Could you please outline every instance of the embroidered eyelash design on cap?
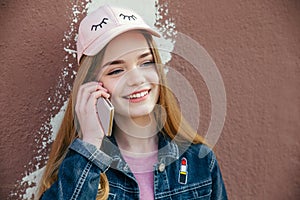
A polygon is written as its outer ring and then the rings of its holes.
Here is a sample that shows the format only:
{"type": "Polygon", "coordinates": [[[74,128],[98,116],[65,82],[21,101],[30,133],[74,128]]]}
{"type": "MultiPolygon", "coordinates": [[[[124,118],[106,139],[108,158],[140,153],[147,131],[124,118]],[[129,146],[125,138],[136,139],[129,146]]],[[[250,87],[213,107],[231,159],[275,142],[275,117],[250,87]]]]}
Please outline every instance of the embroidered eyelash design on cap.
{"type": "Polygon", "coordinates": [[[136,16],[132,15],[131,16],[125,15],[121,13],[119,16],[119,17],[123,17],[124,21],[127,17],[130,22],[131,19],[135,20],[138,18],[136,16]]]}
{"type": "Polygon", "coordinates": [[[103,24],[107,24],[108,23],[104,20],[108,20],[108,18],[103,18],[101,22],[99,24],[93,25],[92,24],[91,30],[92,32],[94,28],[96,32],[97,30],[98,25],[101,29],[103,24]]]}

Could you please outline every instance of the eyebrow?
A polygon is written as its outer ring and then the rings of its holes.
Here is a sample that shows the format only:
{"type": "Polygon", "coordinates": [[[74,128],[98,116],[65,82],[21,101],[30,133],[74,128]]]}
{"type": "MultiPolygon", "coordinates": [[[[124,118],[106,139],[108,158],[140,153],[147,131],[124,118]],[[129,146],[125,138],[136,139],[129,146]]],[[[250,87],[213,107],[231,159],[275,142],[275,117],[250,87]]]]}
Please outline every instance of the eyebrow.
{"type": "MultiPolygon", "coordinates": [[[[105,64],[104,64],[102,68],[107,67],[105,66],[114,65],[123,64],[126,62],[123,60],[113,60],[115,61],[110,61],[105,64]]],[[[151,55],[153,54],[149,51],[147,52],[142,54],[138,56],[138,59],[141,59],[150,55],[151,55]]]]}
{"type": "Polygon", "coordinates": [[[144,53],[139,56],[138,59],[141,59],[150,55],[152,55],[152,54],[149,50],[149,52],[144,53]]]}

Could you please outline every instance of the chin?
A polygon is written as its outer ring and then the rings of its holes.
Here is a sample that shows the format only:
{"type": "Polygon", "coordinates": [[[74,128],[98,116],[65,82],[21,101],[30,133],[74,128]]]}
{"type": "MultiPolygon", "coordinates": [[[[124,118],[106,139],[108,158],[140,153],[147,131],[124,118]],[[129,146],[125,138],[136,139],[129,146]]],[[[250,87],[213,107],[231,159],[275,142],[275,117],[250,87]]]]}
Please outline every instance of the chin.
{"type": "Polygon", "coordinates": [[[150,105],[152,106],[146,105],[140,105],[142,106],[132,107],[127,110],[128,109],[123,109],[121,110],[115,109],[115,114],[117,113],[125,117],[136,118],[147,116],[148,116],[153,112],[155,105],[150,105]]]}
{"type": "Polygon", "coordinates": [[[149,116],[152,112],[153,114],[153,110],[151,111],[144,111],[137,113],[131,113],[130,116],[132,118],[139,118],[142,117],[140,118],[147,116],[149,116]]]}

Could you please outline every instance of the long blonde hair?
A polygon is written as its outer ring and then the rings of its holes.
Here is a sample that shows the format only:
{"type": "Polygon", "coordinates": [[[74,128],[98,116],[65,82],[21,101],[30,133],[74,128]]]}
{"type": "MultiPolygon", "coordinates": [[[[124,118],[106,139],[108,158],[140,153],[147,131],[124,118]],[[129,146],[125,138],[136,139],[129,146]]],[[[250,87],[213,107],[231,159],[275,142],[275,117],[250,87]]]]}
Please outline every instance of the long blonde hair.
{"type": "MultiPolygon", "coordinates": [[[[84,83],[96,80],[97,72],[103,57],[105,51],[105,47],[95,56],[84,56],[81,61],[79,69],[75,80],[74,81],[72,94],[70,96],[66,111],[55,141],[53,142],[46,168],[41,180],[37,197],[39,197],[58,179],[58,169],[66,155],[68,148],[74,139],[80,137],[80,136],[77,130],[79,125],[76,120],[75,110],[76,98],[79,87],[84,83]]],[[[194,130],[191,127],[184,119],[179,109],[178,103],[170,90],[167,86],[167,82],[162,63],[156,46],[152,38],[152,36],[145,32],[141,31],[149,45],[153,55],[155,63],[157,63],[157,70],[160,81],[160,89],[159,98],[157,103],[164,108],[166,116],[166,120],[162,128],[162,133],[168,135],[172,140],[174,139],[179,142],[184,141],[195,143],[205,143],[203,138],[194,130]]],[[[97,200],[102,200],[107,199],[109,191],[109,183],[105,173],[100,173],[100,181],[98,189],[97,200]]]]}

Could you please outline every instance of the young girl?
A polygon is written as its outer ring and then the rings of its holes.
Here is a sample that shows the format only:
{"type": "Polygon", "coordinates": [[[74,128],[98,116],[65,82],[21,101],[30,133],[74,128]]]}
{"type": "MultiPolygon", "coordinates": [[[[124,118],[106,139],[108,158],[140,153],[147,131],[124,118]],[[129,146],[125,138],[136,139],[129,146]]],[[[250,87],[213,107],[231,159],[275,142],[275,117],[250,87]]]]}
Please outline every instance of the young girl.
{"type": "Polygon", "coordinates": [[[204,143],[203,138],[196,133],[184,120],[179,110],[176,100],[166,85],[166,79],[159,55],[152,37],[160,35],[149,27],[138,14],[126,9],[117,8],[105,5],[99,8],[82,20],[79,29],[77,44],[77,52],[79,67],[78,72],[63,121],[52,148],[45,172],[41,180],[38,199],[166,199],[227,199],[225,188],[215,155],[204,143]],[[99,98],[108,98],[114,106],[114,122],[111,136],[105,136],[98,116],[96,103],[99,98]]]}

